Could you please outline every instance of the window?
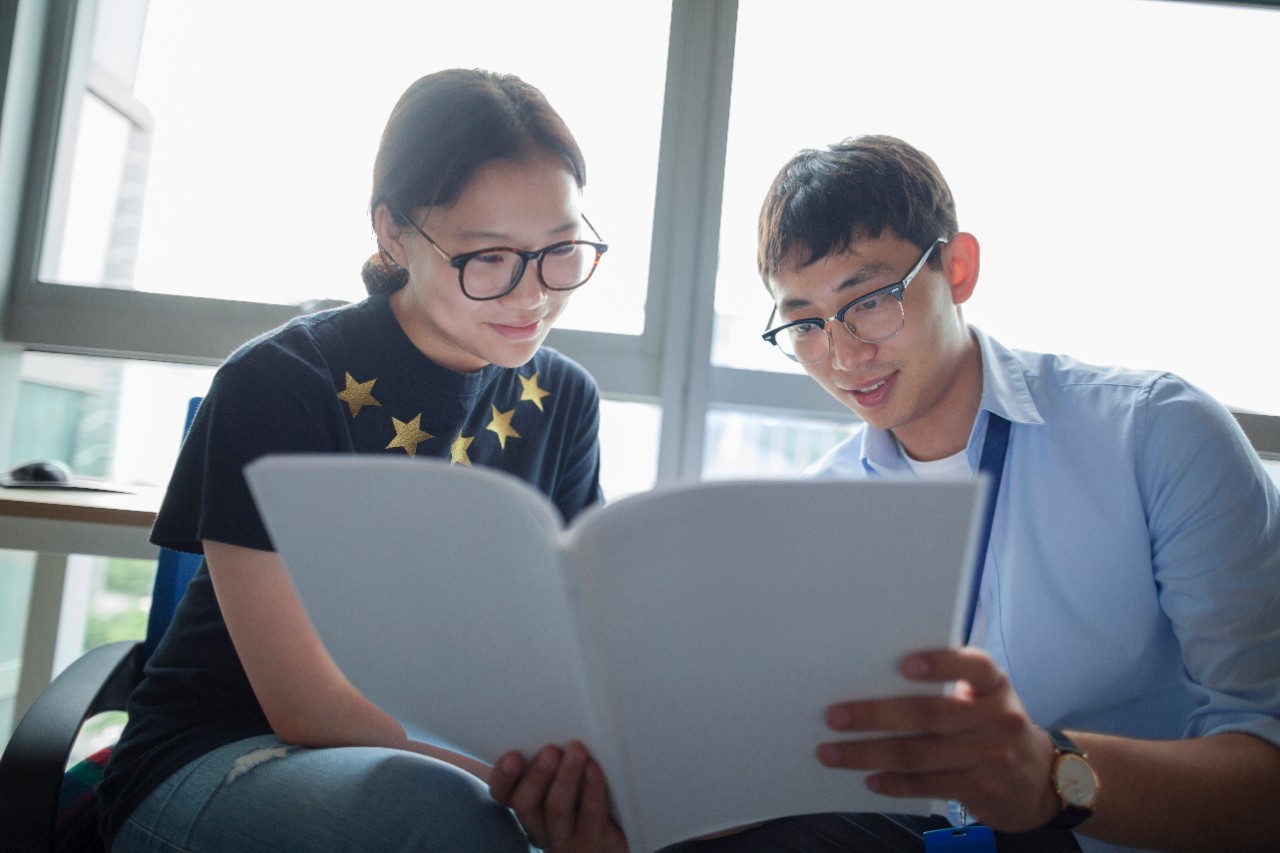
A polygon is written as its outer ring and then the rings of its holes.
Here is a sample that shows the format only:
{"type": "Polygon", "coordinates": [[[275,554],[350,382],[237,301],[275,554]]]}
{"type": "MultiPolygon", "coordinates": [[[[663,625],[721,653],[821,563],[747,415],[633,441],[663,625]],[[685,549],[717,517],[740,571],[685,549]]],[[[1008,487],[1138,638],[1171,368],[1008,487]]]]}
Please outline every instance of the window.
{"type": "Polygon", "coordinates": [[[1274,10],[1199,3],[1099,0],[1065,3],[984,2],[796,0],[788,4],[740,3],[721,228],[715,361],[738,367],[786,371],[787,361],[754,345],[771,308],[754,268],[755,216],[773,176],[792,153],[865,133],[888,133],[913,142],[936,160],[956,195],[961,229],[975,233],[983,247],[981,280],[965,318],[1014,347],[1070,353],[1087,361],[1176,371],[1233,407],[1280,414],[1280,384],[1275,377],[1280,291],[1268,257],[1280,220],[1274,200],[1280,193],[1280,126],[1270,108],[1280,74],[1280,14],[1274,10]]]}
{"type": "Polygon", "coordinates": [[[627,335],[643,332],[670,5],[647,3],[611,9],[608,15],[572,0],[545,3],[427,4],[395,0],[356,6],[339,3],[183,3],[172,0],[54,2],[28,29],[64,30],[65,41],[31,64],[53,96],[38,103],[34,125],[56,157],[32,156],[13,293],[6,314],[7,339],[30,346],[216,363],[238,343],[283,321],[319,299],[356,300],[364,295],[358,267],[376,249],[368,219],[369,177],[381,127],[403,88],[422,75],[447,66],[478,66],[518,73],[543,90],[566,118],[588,156],[587,211],[612,248],[592,287],[577,294],[561,326],[627,335]]]}
{"type": "MultiPolygon", "coordinates": [[[[378,134],[394,99],[411,80],[438,67],[479,65],[516,72],[545,90],[579,138],[589,160],[588,212],[612,247],[595,281],[577,296],[550,343],[589,367],[602,386],[603,483],[609,499],[679,479],[795,474],[844,435],[851,415],[758,339],[771,306],[754,268],[755,215],[773,174],[797,150],[865,132],[893,132],[932,154],[954,186],[962,225],[984,244],[983,281],[965,316],[1011,345],[1070,352],[1085,359],[1177,370],[1233,406],[1280,414],[1274,353],[1280,301],[1268,249],[1279,229],[1280,133],[1271,106],[1280,69],[1280,12],[1236,3],[1087,0],[1053,3],[928,0],[708,0],[607,5],[574,0],[481,3],[122,0],[0,3],[0,339],[0,458],[67,454],[78,469],[125,482],[162,483],[169,476],[184,399],[204,391],[212,368],[240,343],[296,315],[314,298],[359,298],[358,264],[374,249],[367,222],[368,175],[378,134]]],[[[0,575],[0,717],[12,692],[15,614],[31,577],[19,571],[0,575]]]]}
{"type": "Polygon", "coordinates": [[[46,242],[42,278],[55,282],[130,287],[150,292],[293,304],[326,297],[352,301],[364,296],[358,267],[376,248],[368,221],[369,176],[382,125],[405,85],[430,71],[455,65],[514,70],[546,91],[589,154],[588,212],[613,246],[597,282],[574,299],[567,325],[636,334],[643,328],[643,304],[669,11],[660,4],[635,4],[601,19],[570,3],[427,4],[407,3],[307,5],[305,37],[299,38],[296,4],[150,2],[115,0],[100,7],[94,21],[94,57],[80,99],[68,99],[62,125],[79,129],[59,144],[73,150],[69,180],[55,174],[55,186],[68,186],[66,210],[51,205],[48,233],[63,238],[46,242]],[[113,74],[97,57],[137,49],[133,64],[117,60],[113,74]],[[132,10],[139,39],[130,39],[114,7],[132,10]],[[121,92],[114,104],[103,104],[102,90],[121,92]]]}
{"type": "MultiPolygon", "coordinates": [[[[662,3],[636,4],[604,15],[579,3],[426,4],[391,1],[357,7],[341,4],[180,3],[173,0],[53,3],[41,24],[68,35],[63,54],[40,57],[52,77],[66,80],[44,119],[56,134],[43,197],[36,194],[26,220],[44,223],[23,235],[18,280],[6,314],[7,337],[35,348],[217,364],[237,344],[324,299],[355,300],[364,295],[358,267],[376,248],[368,221],[369,176],[382,125],[405,85],[439,67],[476,66],[515,71],[544,90],[572,127],[589,159],[586,209],[612,249],[590,286],[575,295],[560,327],[627,337],[634,351],[646,324],[646,295],[670,9],[662,3]],[[306,7],[305,37],[299,38],[298,12],[306,7]]],[[[84,362],[85,383],[102,378],[103,419],[139,417],[116,390],[150,380],[141,361],[115,368],[84,362]]],[[[617,456],[617,494],[653,484],[657,451],[617,456]]],[[[19,420],[11,453],[67,458],[71,447],[47,447],[51,437],[28,438],[28,422],[19,420]]],[[[156,479],[123,459],[101,463],[121,479],[156,479]]],[[[52,405],[52,396],[73,393],[28,379],[23,391],[52,405]]],[[[25,357],[22,374],[38,373],[49,357],[25,357]]],[[[76,428],[70,400],[64,402],[66,430],[76,428]]],[[[617,351],[607,339],[594,348],[617,351]]]]}
{"type": "Polygon", "coordinates": [[[840,435],[850,415],[757,338],[770,304],[754,268],[754,217],[772,175],[795,150],[864,132],[894,132],[932,153],[955,186],[962,224],[984,243],[983,281],[965,316],[1012,345],[1070,352],[1088,360],[1175,369],[1235,407],[1280,412],[1280,388],[1269,371],[1280,289],[1271,286],[1264,248],[1280,223],[1264,201],[1280,191],[1279,131],[1264,108],[1277,75],[1280,13],[1232,4],[1115,0],[1052,4],[802,0],[782,5],[755,0],[609,6],[562,0],[548,4],[304,4],[219,3],[199,6],[168,0],[63,0],[22,8],[6,106],[3,206],[16,250],[4,317],[5,340],[30,349],[214,365],[240,342],[298,313],[307,299],[359,297],[358,263],[373,249],[367,223],[367,176],[382,121],[405,83],[438,66],[483,65],[516,71],[547,91],[579,136],[590,162],[587,208],[612,247],[597,281],[580,293],[551,343],[592,369],[618,417],[606,417],[607,445],[627,447],[638,422],[657,432],[655,447],[605,461],[617,495],[656,481],[800,470],[818,445],[840,435]]]}

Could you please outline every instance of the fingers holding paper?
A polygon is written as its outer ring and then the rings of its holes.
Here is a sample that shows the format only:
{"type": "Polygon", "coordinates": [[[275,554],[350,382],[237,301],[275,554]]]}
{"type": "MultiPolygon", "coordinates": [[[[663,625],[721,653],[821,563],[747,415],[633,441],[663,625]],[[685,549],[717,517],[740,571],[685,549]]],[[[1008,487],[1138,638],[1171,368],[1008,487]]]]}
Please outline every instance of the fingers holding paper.
{"type": "Polygon", "coordinates": [[[818,759],[827,766],[871,772],[866,784],[874,791],[890,796],[959,800],[978,818],[998,830],[1017,832],[1039,827],[1052,818],[1059,806],[1048,782],[1055,749],[1047,735],[1032,722],[1004,672],[983,651],[967,648],[910,655],[902,664],[903,675],[914,681],[957,683],[949,696],[902,697],[837,704],[826,709],[826,722],[835,732],[876,733],[864,740],[823,742],[818,748],[818,759]]]}
{"type": "Polygon", "coordinates": [[[514,810],[534,846],[556,853],[598,852],[603,853],[626,853],[627,845],[620,829],[609,815],[607,791],[603,773],[581,743],[573,741],[562,750],[554,746],[545,747],[528,763],[519,752],[510,752],[499,758],[490,775],[490,792],[494,799],[514,810]]]}

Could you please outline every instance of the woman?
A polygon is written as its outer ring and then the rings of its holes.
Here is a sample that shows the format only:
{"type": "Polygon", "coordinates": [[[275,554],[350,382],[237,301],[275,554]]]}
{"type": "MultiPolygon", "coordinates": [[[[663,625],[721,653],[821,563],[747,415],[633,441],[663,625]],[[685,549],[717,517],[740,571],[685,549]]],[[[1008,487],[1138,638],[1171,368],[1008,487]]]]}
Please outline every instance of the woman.
{"type": "MultiPolygon", "coordinates": [[[[598,390],[582,368],[541,344],[575,288],[586,283],[606,248],[579,209],[586,168],[575,140],[540,92],[516,77],[453,69],[424,77],[406,90],[387,122],[375,164],[370,212],[379,247],[362,272],[370,297],[354,305],[303,317],[241,347],[219,369],[185,443],[154,529],[155,543],[206,556],[129,705],[130,719],[101,784],[104,834],[112,850],[527,850],[528,842],[509,811],[488,798],[488,767],[470,758],[407,738],[402,727],[356,691],[337,669],[312,631],[254,506],[242,473],[243,465],[270,452],[323,452],[442,457],[504,469],[544,489],[568,519],[599,500],[598,390]]],[[[352,566],[377,583],[379,566],[352,566]]],[[[305,218],[290,218],[290,228],[305,228],[305,218]]]]}

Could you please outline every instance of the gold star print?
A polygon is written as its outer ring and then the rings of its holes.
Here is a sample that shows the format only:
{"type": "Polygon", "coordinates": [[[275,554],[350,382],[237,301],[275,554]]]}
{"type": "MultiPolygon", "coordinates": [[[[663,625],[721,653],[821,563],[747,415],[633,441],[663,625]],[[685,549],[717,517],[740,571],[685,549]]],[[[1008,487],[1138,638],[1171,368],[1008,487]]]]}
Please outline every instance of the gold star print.
{"type": "Polygon", "coordinates": [[[402,447],[410,457],[415,457],[417,445],[431,438],[430,434],[420,429],[421,414],[419,413],[409,422],[405,423],[393,417],[392,420],[397,436],[387,445],[386,449],[391,449],[397,447],[402,447]]]}
{"type": "Polygon", "coordinates": [[[526,378],[517,374],[522,384],[523,388],[520,398],[521,401],[532,401],[540,411],[544,411],[542,400],[544,397],[551,396],[551,393],[538,387],[538,378],[539,374],[535,372],[530,378],[526,378]]]}
{"type": "Polygon", "coordinates": [[[345,375],[345,387],[343,391],[337,393],[337,397],[346,403],[353,419],[365,405],[380,406],[379,402],[371,395],[372,388],[377,379],[372,379],[366,382],[357,382],[348,371],[345,375]]]}
{"type": "Polygon", "coordinates": [[[468,466],[472,465],[467,452],[469,447],[474,440],[474,437],[465,437],[460,432],[451,447],[451,456],[450,465],[460,463],[468,466]]]}
{"type": "Polygon", "coordinates": [[[498,436],[502,448],[504,451],[507,437],[520,438],[520,434],[511,426],[511,421],[515,413],[514,409],[504,413],[500,413],[496,406],[491,405],[493,420],[487,425],[486,429],[493,432],[498,436]]]}

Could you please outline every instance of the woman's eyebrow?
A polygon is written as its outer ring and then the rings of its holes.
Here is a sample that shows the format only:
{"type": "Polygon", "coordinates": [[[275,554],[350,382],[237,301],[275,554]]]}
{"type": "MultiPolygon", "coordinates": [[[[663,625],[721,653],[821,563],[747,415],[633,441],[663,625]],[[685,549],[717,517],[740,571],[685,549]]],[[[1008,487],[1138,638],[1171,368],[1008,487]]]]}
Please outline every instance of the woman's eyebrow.
{"type": "MultiPolygon", "coordinates": [[[[508,233],[482,229],[460,231],[456,236],[458,239],[473,240],[488,240],[497,242],[513,240],[512,236],[508,233]]],[[[578,221],[570,221],[545,232],[554,236],[575,232],[579,226],[578,221]]]]}

